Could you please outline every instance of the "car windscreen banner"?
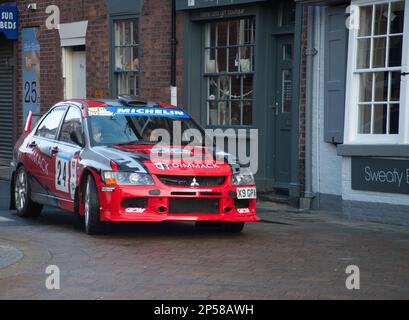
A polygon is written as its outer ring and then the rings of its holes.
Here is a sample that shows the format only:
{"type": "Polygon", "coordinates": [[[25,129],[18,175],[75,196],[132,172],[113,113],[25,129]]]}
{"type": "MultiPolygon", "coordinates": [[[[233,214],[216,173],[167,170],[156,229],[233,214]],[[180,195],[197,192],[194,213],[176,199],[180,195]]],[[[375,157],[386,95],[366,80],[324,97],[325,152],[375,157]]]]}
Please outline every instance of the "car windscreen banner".
{"type": "Polygon", "coordinates": [[[164,108],[146,107],[111,107],[97,107],[89,108],[88,111],[89,116],[124,116],[147,117],[151,117],[174,118],[186,119],[190,118],[183,110],[177,109],[164,108]]]}

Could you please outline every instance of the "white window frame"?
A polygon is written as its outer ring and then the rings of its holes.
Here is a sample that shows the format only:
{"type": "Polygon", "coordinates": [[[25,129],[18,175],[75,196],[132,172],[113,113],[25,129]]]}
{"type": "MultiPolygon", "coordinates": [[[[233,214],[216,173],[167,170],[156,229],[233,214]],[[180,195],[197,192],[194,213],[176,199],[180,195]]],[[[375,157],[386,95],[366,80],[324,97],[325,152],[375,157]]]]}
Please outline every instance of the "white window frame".
{"type": "MultiPolygon", "coordinates": [[[[355,29],[351,29],[349,33],[348,65],[347,70],[346,103],[344,142],[346,144],[409,144],[409,76],[401,77],[401,88],[399,120],[399,134],[395,135],[381,134],[359,134],[359,109],[358,105],[359,99],[359,72],[357,72],[357,57],[358,53],[357,46],[358,42],[357,39],[359,30],[355,29]]],[[[402,65],[401,72],[409,72],[409,0],[404,0],[405,4],[402,57],[402,65]]],[[[351,2],[351,5],[363,6],[377,4],[399,2],[400,0],[356,0],[351,2]]],[[[368,71],[383,71],[380,68],[368,69],[368,71]]]]}

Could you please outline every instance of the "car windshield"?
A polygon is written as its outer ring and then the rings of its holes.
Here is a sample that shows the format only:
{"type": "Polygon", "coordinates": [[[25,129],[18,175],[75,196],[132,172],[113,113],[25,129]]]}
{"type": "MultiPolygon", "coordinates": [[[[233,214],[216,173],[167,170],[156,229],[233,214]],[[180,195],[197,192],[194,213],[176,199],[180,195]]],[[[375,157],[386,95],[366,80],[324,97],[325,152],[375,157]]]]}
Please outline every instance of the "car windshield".
{"type": "Polygon", "coordinates": [[[201,145],[204,137],[203,130],[187,115],[182,111],[160,108],[130,108],[106,107],[104,108],[90,108],[89,111],[88,123],[90,140],[93,146],[121,145],[138,144],[156,144],[160,142],[167,143],[164,139],[169,138],[169,145],[173,144],[177,140],[178,144],[187,145],[201,145]]]}

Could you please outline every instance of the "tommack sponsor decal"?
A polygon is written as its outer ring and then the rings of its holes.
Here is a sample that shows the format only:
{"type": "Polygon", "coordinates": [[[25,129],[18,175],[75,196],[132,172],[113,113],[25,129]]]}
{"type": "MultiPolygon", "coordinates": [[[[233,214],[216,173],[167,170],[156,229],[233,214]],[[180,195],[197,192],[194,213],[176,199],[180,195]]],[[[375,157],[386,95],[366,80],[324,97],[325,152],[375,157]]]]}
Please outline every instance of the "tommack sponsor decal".
{"type": "Polygon", "coordinates": [[[155,166],[160,170],[184,169],[217,169],[220,167],[215,163],[168,163],[170,164],[164,163],[155,163],[155,166]]]}

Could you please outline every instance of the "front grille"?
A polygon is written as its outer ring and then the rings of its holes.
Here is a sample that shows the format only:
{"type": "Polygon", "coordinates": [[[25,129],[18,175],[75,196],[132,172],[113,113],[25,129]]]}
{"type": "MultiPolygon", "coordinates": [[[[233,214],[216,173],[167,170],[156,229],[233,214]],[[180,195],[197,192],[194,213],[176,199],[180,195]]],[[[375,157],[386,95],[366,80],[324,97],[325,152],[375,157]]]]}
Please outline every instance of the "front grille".
{"type": "Polygon", "coordinates": [[[147,208],[148,206],[148,199],[146,198],[127,198],[122,201],[121,206],[124,208],[147,208]]]}
{"type": "Polygon", "coordinates": [[[226,180],[226,177],[214,176],[179,176],[163,175],[159,175],[158,178],[163,184],[173,186],[185,186],[204,187],[219,186],[224,184],[226,180]]]}
{"type": "Polygon", "coordinates": [[[188,214],[192,213],[199,214],[219,214],[219,199],[200,199],[194,198],[169,198],[169,214],[188,214]]]}

